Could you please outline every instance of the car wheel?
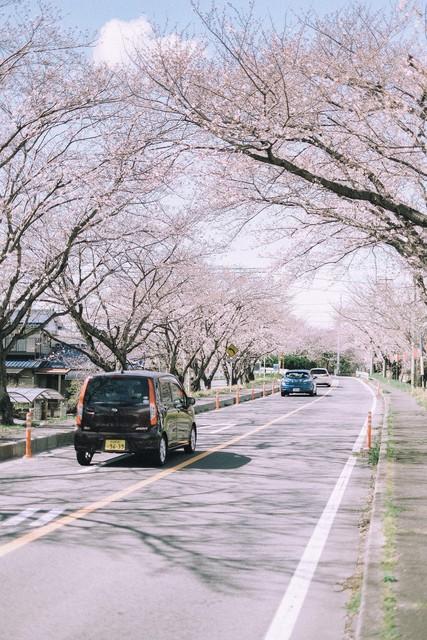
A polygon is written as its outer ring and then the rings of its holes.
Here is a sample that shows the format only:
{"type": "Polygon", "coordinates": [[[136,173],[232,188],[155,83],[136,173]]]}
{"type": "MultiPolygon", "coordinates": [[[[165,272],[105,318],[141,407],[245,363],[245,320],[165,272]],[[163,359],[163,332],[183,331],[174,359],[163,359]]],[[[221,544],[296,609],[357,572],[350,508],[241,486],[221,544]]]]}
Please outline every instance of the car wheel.
{"type": "Polygon", "coordinates": [[[85,450],[86,451],[78,450],[77,449],[76,454],[77,460],[80,465],[85,466],[86,466],[90,465],[93,455],[93,453],[89,451],[85,450]]]}
{"type": "Polygon", "coordinates": [[[194,452],[196,448],[197,435],[196,428],[194,425],[191,430],[189,442],[184,448],[185,453],[189,453],[190,454],[194,452]]]}
{"type": "Polygon", "coordinates": [[[165,464],[167,457],[168,451],[168,447],[166,437],[163,435],[160,440],[159,444],[154,456],[156,465],[158,466],[162,466],[165,464]]]}
{"type": "Polygon", "coordinates": [[[287,393],[283,391],[281,391],[281,396],[284,397],[288,394],[287,393]]]}

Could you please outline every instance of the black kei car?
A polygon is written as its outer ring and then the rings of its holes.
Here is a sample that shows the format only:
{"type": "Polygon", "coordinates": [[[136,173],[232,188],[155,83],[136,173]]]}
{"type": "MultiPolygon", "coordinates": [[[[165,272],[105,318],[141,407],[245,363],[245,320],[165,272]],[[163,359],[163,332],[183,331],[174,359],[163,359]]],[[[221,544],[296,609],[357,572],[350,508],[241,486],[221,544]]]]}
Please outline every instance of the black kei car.
{"type": "Polygon", "coordinates": [[[165,373],[129,370],[122,373],[118,372],[95,375],[87,378],[82,387],[77,409],[76,428],[74,439],[77,461],[82,465],[89,465],[94,454],[98,452],[135,453],[152,452],[157,465],[165,465],[168,450],[182,448],[188,453],[195,452],[197,433],[193,406],[196,400],[187,396],[181,384],[175,376],[165,373]]]}

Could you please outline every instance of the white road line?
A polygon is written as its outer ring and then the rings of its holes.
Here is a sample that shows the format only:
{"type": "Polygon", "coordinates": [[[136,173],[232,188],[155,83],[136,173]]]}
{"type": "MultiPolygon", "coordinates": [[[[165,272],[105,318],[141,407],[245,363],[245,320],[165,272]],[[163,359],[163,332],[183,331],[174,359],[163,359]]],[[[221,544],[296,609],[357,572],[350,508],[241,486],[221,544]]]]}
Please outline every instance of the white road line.
{"type": "Polygon", "coordinates": [[[215,421],[208,423],[197,423],[198,428],[202,427],[203,428],[219,427],[232,425],[236,425],[238,423],[232,422],[228,420],[229,421],[215,421]]]}
{"type": "MultiPolygon", "coordinates": [[[[349,481],[356,462],[356,457],[352,454],[348,459],[332,492],[320,518],[305,549],[300,561],[293,575],[266,635],[264,640],[290,640],[319,561],[349,481]]],[[[354,445],[363,441],[366,426],[365,422],[354,445]]],[[[376,399],[374,394],[374,400],[371,407],[376,408],[376,399]]]]}
{"type": "Polygon", "coordinates": [[[228,429],[236,426],[237,425],[233,423],[218,429],[208,432],[210,433],[206,435],[216,434],[219,433],[228,429]]]}
{"type": "Polygon", "coordinates": [[[36,512],[40,509],[37,507],[32,507],[26,509],[18,514],[12,517],[1,523],[1,526],[5,526],[12,527],[16,526],[20,524],[32,516],[36,512]]]}
{"type": "Polygon", "coordinates": [[[39,518],[35,521],[31,522],[30,527],[39,527],[44,525],[56,518],[61,514],[63,513],[64,509],[65,508],[55,508],[45,513],[39,518]]]}

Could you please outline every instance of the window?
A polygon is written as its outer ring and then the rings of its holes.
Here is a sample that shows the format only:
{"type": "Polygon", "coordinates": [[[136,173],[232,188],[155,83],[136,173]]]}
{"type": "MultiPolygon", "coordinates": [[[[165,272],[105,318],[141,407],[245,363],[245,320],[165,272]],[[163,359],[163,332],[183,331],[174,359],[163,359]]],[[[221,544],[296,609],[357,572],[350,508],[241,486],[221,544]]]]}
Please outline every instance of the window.
{"type": "Polygon", "coordinates": [[[88,388],[85,400],[88,404],[95,403],[120,404],[125,405],[148,404],[148,386],[146,378],[130,378],[124,376],[120,378],[95,378],[89,382],[88,388]]]}
{"type": "Polygon", "coordinates": [[[165,407],[169,407],[173,404],[171,391],[169,382],[165,381],[166,380],[161,380],[160,383],[160,394],[162,402],[165,407]]]}
{"type": "Polygon", "coordinates": [[[287,374],[286,373],[286,377],[292,379],[300,380],[301,379],[305,379],[309,378],[309,374],[306,372],[291,372],[287,374]]]}
{"type": "Polygon", "coordinates": [[[27,352],[27,342],[26,338],[20,338],[22,339],[18,339],[11,349],[12,352],[27,352]]]}
{"type": "Polygon", "coordinates": [[[185,400],[185,394],[181,387],[180,387],[175,383],[171,383],[172,399],[174,401],[178,399],[181,400],[185,400]]]}

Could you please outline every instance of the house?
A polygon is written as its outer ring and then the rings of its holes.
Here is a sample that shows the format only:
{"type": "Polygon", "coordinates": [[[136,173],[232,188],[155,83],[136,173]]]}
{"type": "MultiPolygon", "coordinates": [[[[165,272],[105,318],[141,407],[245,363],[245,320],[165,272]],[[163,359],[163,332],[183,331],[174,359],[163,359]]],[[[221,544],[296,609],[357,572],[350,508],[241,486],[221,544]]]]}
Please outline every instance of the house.
{"type": "Polygon", "coordinates": [[[60,320],[56,318],[49,320],[51,312],[43,310],[36,310],[31,313],[27,326],[34,331],[29,336],[18,339],[9,352],[6,359],[7,388],[17,414],[23,413],[30,406],[34,407],[35,419],[44,419],[52,417],[63,417],[65,413],[65,377],[70,370],[61,358],[52,353],[52,346],[55,341],[54,336],[58,334],[62,326],[60,320]]]}
{"type": "Polygon", "coordinates": [[[30,336],[18,339],[9,352],[6,360],[7,380],[10,386],[36,387],[54,389],[61,394],[64,390],[64,383],[65,377],[69,370],[61,359],[51,355],[54,336],[58,334],[62,326],[59,319],[55,318],[46,323],[52,312],[44,311],[35,311],[31,313],[27,326],[34,331],[30,336]]]}

